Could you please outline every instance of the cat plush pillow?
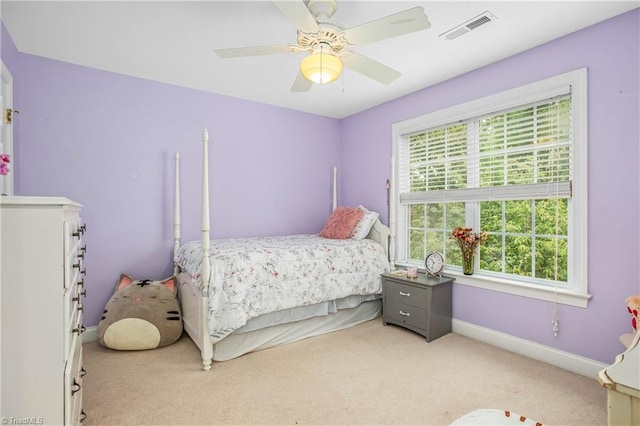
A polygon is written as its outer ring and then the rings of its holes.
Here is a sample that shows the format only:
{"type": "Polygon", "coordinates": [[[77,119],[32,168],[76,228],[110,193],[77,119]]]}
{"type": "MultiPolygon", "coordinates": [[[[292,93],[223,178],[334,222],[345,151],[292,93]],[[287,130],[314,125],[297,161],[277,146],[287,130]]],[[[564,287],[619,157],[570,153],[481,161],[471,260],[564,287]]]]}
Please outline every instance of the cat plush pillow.
{"type": "Polygon", "coordinates": [[[104,309],[102,318],[98,325],[97,336],[99,343],[106,347],[117,350],[144,350],[157,348],[169,345],[177,341],[183,333],[183,327],[181,311],[177,296],[177,280],[175,276],[169,278],[162,281],[142,280],[133,280],[130,276],[122,274],[113,294],[104,309]]]}

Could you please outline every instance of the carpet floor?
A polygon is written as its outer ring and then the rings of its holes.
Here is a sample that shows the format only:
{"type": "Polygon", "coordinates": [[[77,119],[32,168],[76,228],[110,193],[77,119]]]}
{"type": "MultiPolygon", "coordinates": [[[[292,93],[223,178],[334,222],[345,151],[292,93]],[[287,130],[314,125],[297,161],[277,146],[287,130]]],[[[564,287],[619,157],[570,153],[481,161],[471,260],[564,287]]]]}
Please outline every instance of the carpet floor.
{"type": "Polygon", "coordinates": [[[606,391],[597,381],[457,334],[451,333],[429,343],[419,335],[399,327],[383,325],[379,318],[349,329],[250,354],[225,362],[214,362],[212,371],[202,372],[199,350],[186,335],[173,345],[150,351],[122,352],[105,349],[96,342],[83,344],[85,375],[83,386],[85,425],[164,424],[171,425],[256,424],[446,425],[468,412],[482,408],[508,410],[547,425],[607,425],[606,391]]]}

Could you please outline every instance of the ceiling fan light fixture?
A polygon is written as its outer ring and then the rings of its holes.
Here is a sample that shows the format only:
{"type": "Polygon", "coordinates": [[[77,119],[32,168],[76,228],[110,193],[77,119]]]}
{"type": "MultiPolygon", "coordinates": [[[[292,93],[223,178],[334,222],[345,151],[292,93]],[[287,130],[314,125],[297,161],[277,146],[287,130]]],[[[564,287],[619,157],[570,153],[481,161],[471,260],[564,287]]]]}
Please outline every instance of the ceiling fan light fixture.
{"type": "Polygon", "coordinates": [[[336,80],[340,75],[343,69],[343,64],[340,58],[331,54],[323,53],[315,53],[306,57],[301,61],[300,66],[301,71],[305,78],[310,81],[317,84],[327,84],[336,80]]]}

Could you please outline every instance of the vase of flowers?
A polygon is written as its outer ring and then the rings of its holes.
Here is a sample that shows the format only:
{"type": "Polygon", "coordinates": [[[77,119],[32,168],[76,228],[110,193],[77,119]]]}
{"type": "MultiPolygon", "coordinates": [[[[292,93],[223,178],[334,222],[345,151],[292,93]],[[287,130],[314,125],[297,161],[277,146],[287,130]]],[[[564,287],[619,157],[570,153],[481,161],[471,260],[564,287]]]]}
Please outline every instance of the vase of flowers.
{"type": "Polygon", "coordinates": [[[475,268],[475,256],[473,255],[469,255],[465,253],[464,255],[463,253],[463,273],[466,275],[472,275],[475,268]]]}
{"type": "Polygon", "coordinates": [[[472,228],[456,227],[451,231],[451,237],[455,239],[462,252],[463,260],[462,264],[463,268],[463,273],[466,275],[473,275],[475,256],[477,246],[486,243],[488,236],[487,232],[473,233],[472,228]]]}

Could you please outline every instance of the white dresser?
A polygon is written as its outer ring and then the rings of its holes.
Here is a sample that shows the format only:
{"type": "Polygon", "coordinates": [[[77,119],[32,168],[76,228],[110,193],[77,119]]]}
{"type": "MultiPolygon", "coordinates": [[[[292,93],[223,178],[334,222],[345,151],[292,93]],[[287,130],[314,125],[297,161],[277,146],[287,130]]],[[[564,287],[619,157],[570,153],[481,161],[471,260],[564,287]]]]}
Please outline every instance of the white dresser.
{"type": "Polygon", "coordinates": [[[614,363],[610,366],[599,372],[598,379],[603,386],[607,388],[608,420],[608,426],[615,426],[619,425],[623,426],[640,425],[640,331],[637,331],[627,350],[617,356],[614,363]]]}
{"type": "Polygon", "coordinates": [[[83,263],[86,250],[83,237],[86,228],[80,217],[81,205],[65,198],[43,197],[0,197],[0,277],[1,370],[0,416],[4,424],[41,424],[72,425],[79,424],[85,416],[82,410],[82,378],[86,372],[82,369],[82,301],[85,294],[84,285],[85,270],[83,263]]]}

